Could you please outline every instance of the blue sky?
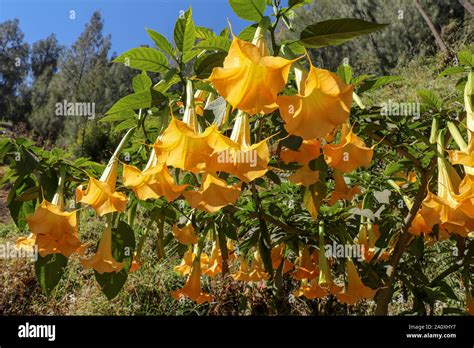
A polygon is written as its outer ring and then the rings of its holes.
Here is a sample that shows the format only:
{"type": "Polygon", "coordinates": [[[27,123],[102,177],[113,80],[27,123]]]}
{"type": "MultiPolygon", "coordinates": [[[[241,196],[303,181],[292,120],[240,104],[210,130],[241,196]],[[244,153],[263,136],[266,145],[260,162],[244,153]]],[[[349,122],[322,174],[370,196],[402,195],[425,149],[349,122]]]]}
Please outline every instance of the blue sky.
{"type": "Polygon", "coordinates": [[[207,26],[218,32],[227,26],[227,18],[231,21],[233,28],[236,33],[252,23],[238,18],[233,12],[227,0],[0,0],[0,22],[10,19],[19,18],[21,28],[25,35],[25,40],[30,44],[49,35],[54,33],[61,44],[69,45],[73,43],[84,29],[92,14],[96,10],[101,11],[104,21],[104,34],[112,34],[112,51],[120,54],[141,44],[153,45],[144,28],[148,27],[161,33],[167,37],[172,38],[174,23],[181,10],[185,10],[191,5],[193,9],[193,17],[196,25],[207,26]],[[69,18],[70,10],[74,10],[76,15],[75,21],[69,18]]]}

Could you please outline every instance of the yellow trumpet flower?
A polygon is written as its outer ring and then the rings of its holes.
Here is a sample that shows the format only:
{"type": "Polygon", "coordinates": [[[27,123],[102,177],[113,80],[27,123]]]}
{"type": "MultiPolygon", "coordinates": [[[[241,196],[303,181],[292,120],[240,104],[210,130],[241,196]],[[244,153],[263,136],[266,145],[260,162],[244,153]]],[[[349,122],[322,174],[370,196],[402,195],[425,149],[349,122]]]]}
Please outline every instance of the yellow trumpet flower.
{"type": "Polygon", "coordinates": [[[296,151],[288,149],[282,149],[281,154],[280,152],[280,157],[284,163],[288,164],[292,162],[296,162],[301,164],[306,165],[314,159],[319,157],[321,153],[321,148],[319,140],[303,140],[303,141],[298,150],[296,151]]]}
{"type": "Polygon", "coordinates": [[[352,100],[353,86],[346,84],[336,75],[326,70],[318,69],[311,65],[309,73],[306,74],[306,79],[298,81],[298,94],[291,96],[279,96],[277,100],[280,110],[281,117],[285,122],[285,128],[289,134],[297,135],[307,140],[323,137],[330,133],[338,126],[347,122],[351,108],[352,100]]]}
{"type": "Polygon", "coordinates": [[[239,270],[231,274],[231,276],[234,280],[239,281],[249,282],[251,281],[250,276],[250,274],[247,260],[243,257],[240,259],[240,263],[239,270]]]}
{"type": "MultiPolygon", "coordinates": [[[[251,144],[250,139],[250,125],[248,115],[240,111],[236,118],[230,139],[223,137],[216,140],[221,150],[217,151],[211,156],[207,165],[208,171],[218,172],[222,171],[236,176],[241,180],[245,182],[249,182],[264,175],[267,171],[270,154],[266,139],[255,144],[251,144]],[[222,139],[226,144],[225,149],[221,144],[222,139]]],[[[218,146],[214,146],[216,149],[218,146]]]]}
{"type": "Polygon", "coordinates": [[[469,131],[469,142],[467,146],[464,150],[457,151],[453,150],[448,151],[449,155],[449,159],[452,164],[465,165],[463,166],[474,168],[474,131],[469,131]]]}
{"type": "Polygon", "coordinates": [[[352,260],[348,259],[346,263],[346,267],[348,280],[347,281],[347,285],[344,291],[336,294],[337,299],[341,302],[351,305],[353,305],[360,300],[365,299],[371,299],[375,296],[376,291],[364,285],[360,278],[356,268],[352,260]]]}
{"type": "Polygon", "coordinates": [[[343,174],[338,170],[334,170],[335,184],[335,189],[332,194],[329,203],[330,205],[334,205],[337,201],[342,200],[351,201],[355,195],[357,195],[361,193],[360,187],[356,186],[349,188],[346,183],[343,174]]]}
{"type": "Polygon", "coordinates": [[[268,279],[269,277],[268,273],[265,271],[262,258],[258,250],[256,250],[253,255],[252,266],[251,271],[250,269],[249,275],[250,281],[254,281],[255,282],[268,279]]]}
{"type": "Polygon", "coordinates": [[[283,274],[285,274],[294,268],[293,264],[286,258],[284,254],[285,252],[285,246],[284,244],[280,244],[280,245],[273,247],[271,251],[272,265],[273,269],[277,270],[280,266],[281,262],[283,262],[282,273],[283,274]]]}
{"type": "Polygon", "coordinates": [[[192,208],[196,208],[211,213],[216,212],[225,206],[236,202],[240,195],[241,189],[241,183],[234,185],[228,185],[225,181],[210,173],[206,173],[203,177],[202,185],[198,191],[186,191],[183,193],[186,199],[192,208]]]}
{"type": "Polygon", "coordinates": [[[368,167],[372,161],[373,151],[373,147],[368,148],[362,140],[357,135],[353,134],[352,129],[347,132],[347,126],[344,124],[342,128],[341,141],[339,144],[327,144],[323,146],[323,152],[325,156],[326,163],[333,168],[345,173],[350,172],[361,166],[368,167]]]}
{"type": "Polygon", "coordinates": [[[291,174],[288,178],[289,181],[297,185],[301,185],[307,187],[319,181],[319,171],[314,171],[307,165],[304,166],[296,170],[295,173],[291,174]]]}
{"type": "MultiPolygon", "coordinates": [[[[319,269],[315,263],[313,258],[309,250],[309,246],[305,245],[300,252],[299,260],[298,264],[295,268],[295,270],[292,274],[292,277],[297,280],[309,279],[308,280],[317,278],[319,274],[319,269]]],[[[319,258],[317,251],[315,254],[319,258]]]]}
{"type": "Polygon", "coordinates": [[[139,200],[156,199],[164,196],[169,203],[179,197],[188,185],[176,185],[166,165],[162,163],[159,165],[153,149],[151,156],[148,166],[142,171],[132,165],[123,164],[123,172],[124,186],[132,188],[136,196],[139,200]]]}
{"type": "Polygon", "coordinates": [[[315,279],[307,280],[309,279],[304,279],[301,281],[300,288],[293,293],[294,296],[299,297],[303,296],[309,299],[322,298],[328,295],[328,290],[324,289],[318,285],[318,281],[314,278],[315,279]]]}
{"type": "Polygon", "coordinates": [[[99,181],[91,176],[86,190],[83,189],[82,185],[76,188],[76,201],[89,205],[96,211],[99,216],[114,212],[125,212],[128,200],[125,194],[116,191],[116,182],[118,166],[118,160],[112,160],[99,181]]]}
{"type": "Polygon", "coordinates": [[[39,207],[37,207],[33,215],[27,218],[27,222],[31,232],[30,237],[21,237],[17,239],[16,244],[17,248],[29,249],[37,244],[39,254],[43,257],[52,254],[60,253],[67,257],[74,253],[83,253],[83,246],[78,238],[76,211],[68,212],[63,211],[61,205],[51,203],[44,199],[39,207]]]}
{"type": "MultiPolygon", "coordinates": [[[[186,251],[184,254],[182,262],[177,266],[173,269],[179,274],[184,275],[190,274],[192,267],[193,262],[196,256],[195,252],[190,251],[186,251]]],[[[205,271],[209,260],[208,256],[204,253],[201,253],[200,261],[201,263],[201,268],[204,272],[205,271]]]]}
{"type": "Polygon", "coordinates": [[[198,242],[198,238],[196,234],[195,230],[191,223],[188,223],[187,225],[182,228],[179,228],[175,225],[172,226],[172,233],[175,238],[182,244],[186,245],[195,244],[198,242]]]}
{"type": "Polygon", "coordinates": [[[211,302],[213,298],[210,294],[203,292],[201,286],[201,266],[198,260],[193,261],[192,270],[183,288],[173,292],[171,294],[174,298],[178,300],[184,297],[187,297],[199,304],[206,302],[211,302]]]}
{"type": "Polygon", "coordinates": [[[213,244],[207,267],[205,271],[202,273],[208,276],[213,277],[222,272],[222,255],[218,247],[218,246],[217,242],[213,242],[213,244]]]}
{"type": "Polygon", "coordinates": [[[88,259],[81,259],[81,264],[86,268],[92,268],[100,274],[107,273],[115,272],[117,273],[121,271],[125,265],[124,262],[117,262],[112,254],[112,229],[108,222],[105,229],[103,232],[97,251],[95,255],[88,259]]]}
{"type": "Polygon", "coordinates": [[[223,67],[214,68],[209,79],[215,88],[235,109],[239,109],[252,115],[260,113],[270,113],[279,107],[276,103],[278,93],[282,91],[286,84],[291,65],[295,60],[289,60],[279,57],[275,57],[269,56],[261,35],[261,28],[259,27],[256,32],[254,42],[250,43],[233,36],[233,40],[227,56],[224,61],[223,67]]]}

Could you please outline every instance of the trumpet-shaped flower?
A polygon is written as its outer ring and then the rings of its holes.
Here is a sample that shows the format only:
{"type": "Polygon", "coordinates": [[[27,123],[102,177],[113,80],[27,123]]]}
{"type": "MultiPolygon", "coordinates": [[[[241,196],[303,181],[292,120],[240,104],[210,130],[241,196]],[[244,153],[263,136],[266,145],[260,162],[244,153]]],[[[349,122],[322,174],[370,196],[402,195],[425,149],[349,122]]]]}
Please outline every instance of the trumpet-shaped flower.
{"type": "MultiPolygon", "coordinates": [[[[190,273],[191,271],[193,262],[196,256],[196,254],[191,251],[186,251],[184,254],[182,261],[179,265],[174,268],[174,270],[182,275],[186,275],[190,273]]],[[[204,272],[205,271],[209,262],[209,258],[205,253],[201,253],[200,261],[201,263],[201,268],[204,272]]]]}
{"type": "Polygon", "coordinates": [[[309,279],[304,279],[301,281],[300,288],[294,292],[294,296],[299,297],[303,296],[309,299],[322,298],[328,295],[328,291],[325,289],[319,286],[318,281],[314,278],[315,279],[307,280],[309,279]]]}
{"type": "Polygon", "coordinates": [[[176,185],[166,165],[162,164],[157,164],[149,168],[142,171],[135,167],[130,165],[124,164],[123,174],[124,180],[124,186],[132,188],[136,196],[139,200],[156,199],[164,196],[169,203],[179,197],[187,186],[188,185],[176,185]]]}
{"type": "Polygon", "coordinates": [[[99,216],[114,212],[124,212],[126,208],[128,200],[125,194],[116,191],[116,182],[118,165],[118,161],[116,160],[109,164],[110,168],[106,168],[105,176],[103,175],[100,180],[90,177],[87,189],[84,190],[81,184],[76,190],[76,201],[86,204],[94,208],[99,216]]]}
{"type": "MultiPolygon", "coordinates": [[[[206,163],[209,157],[215,150],[210,144],[216,146],[219,144],[217,140],[222,137],[214,125],[207,128],[202,134],[198,134],[192,127],[185,122],[172,118],[171,122],[160,137],[153,146],[159,163],[165,163],[166,165],[197,173],[206,169],[206,163]]],[[[222,150],[218,146],[216,150],[222,150]]]]}
{"type": "Polygon", "coordinates": [[[172,233],[176,240],[182,244],[186,245],[195,244],[198,242],[198,239],[194,228],[191,223],[188,223],[187,225],[182,228],[178,228],[175,224],[172,228],[172,233]]]}
{"type": "Polygon", "coordinates": [[[29,249],[36,244],[38,247],[38,251],[41,256],[60,253],[67,257],[76,252],[80,254],[83,253],[83,246],[78,238],[77,229],[77,222],[76,211],[68,212],[63,211],[60,205],[51,203],[43,199],[41,205],[37,207],[33,215],[27,218],[27,222],[29,227],[32,232],[29,237],[20,237],[16,243],[18,248],[29,249]]]}
{"type": "Polygon", "coordinates": [[[198,191],[188,191],[184,192],[184,196],[192,208],[196,208],[211,213],[218,211],[226,205],[235,203],[239,197],[241,189],[240,190],[241,183],[234,185],[229,185],[223,180],[212,174],[208,173],[204,175],[201,187],[198,191]]]}
{"type": "Polygon", "coordinates": [[[241,112],[237,115],[230,139],[224,137],[217,139],[218,146],[213,146],[222,150],[215,151],[208,161],[207,168],[210,171],[217,172],[222,171],[237,176],[241,181],[249,182],[264,175],[267,171],[270,154],[266,139],[255,144],[251,144],[250,139],[250,125],[248,115],[241,112]],[[221,145],[223,140],[226,144],[224,148],[221,145]]]}
{"type": "Polygon", "coordinates": [[[361,193],[360,187],[356,186],[349,188],[346,183],[343,174],[338,170],[334,170],[335,184],[335,189],[331,196],[329,203],[331,205],[335,204],[337,201],[342,200],[351,201],[355,195],[357,195],[361,193]]]}
{"type": "Polygon", "coordinates": [[[351,305],[353,305],[360,300],[365,299],[371,299],[375,296],[376,291],[364,285],[360,278],[356,268],[352,260],[348,259],[346,264],[347,276],[347,285],[344,291],[340,293],[336,294],[337,299],[342,302],[351,305]]]}
{"type": "Polygon", "coordinates": [[[102,235],[97,251],[95,255],[88,259],[81,259],[82,265],[86,268],[92,268],[100,274],[107,273],[115,272],[117,273],[121,271],[125,265],[124,262],[117,262],[112,254],[112,230],[110,226],[111,225],[107,225],[102,235]]]}
{"type": "Polygon", "coordinates": [[[264,268],[262,259],[260,254],[257,249],[254,253],[254,257],[252,261],[252,267],[249,273],[250,281],[254,281],[255,282],[268,279],[269,277],[268,273],[266,272],[264,268]]]}
{"type": "Polygon", "coordinates": [[[301,80],[298,86],[298,94],[293,96],[278,96],[277,103],[280,108],[280,113],[285,123],[285,128],[288,133],[299,136],[307,140],[324,137],[340,125],[347,122],[351,108],[353,87],[344,83],[338,76],[326,70],[316,68],[311,65],[310,70],[305,80],[301,80]]]}
{"type": "Polygon", "coordinates": [[[184,297],[187,297],[199,304],[212,301],[213,297],[209,294],[202,291],[201,284],[201,266],[199,261],[193,261],[192,270],[183,288],[178,290],[171,293],[174,298],[178,300],[184,297]]]}
{"type": "Polygon", "coordinates": [[[231,276],[234,280],[239,281],[249,282],[251,281],[249,268],[248,266],[248,262],[243,256],[240,260],[240,263],[239,270],[234,273],[231,274],[231,276]]]}
{"type": "Polygon", "coordinates": [[[307,165],[304,166],[296,170],[295,173],[291,174],[288,178],[289,181],[297,185],[308,186],[314,184],[319,181],[319,171],[314,171],[307,165]]]}
{"type": "Polygon", "coordinates": [[[301,164],[306,165],[312,160],[320,156],[321,151],[320,140],[304,140],[303,141],[298,150],[296,151],[288,149],[282,149],[280,156],[284,163],[288,164],[292,162],[296,162],[301,164]]]}
{"type": "Polygon", "coordinates": [[[453,150],[448,151],[449,155],[449,159],[452,164],[457,164],[462,165],[473,168],[474,166],[474,131],[469,131],[469,142],[467,146],[464,150],[457,151],[453,150]]]}
{"type": "Polygon", "coordinates": [[[214,242],[212,248],[207,267],[205,271],[202,273],[208,276],[213,277],[222,272],[222,255],[218,247],[218,246],[217,242],[214,242]]]}
{"type": "Polygon", "coordinates": [[[276,103],[278,93],[282,91],[286,84],[291,64],[296,60],[289,60],[279,57],[272,57],[267,54],[263,39],[257,42],[251,43],[242,40],[234,36],[232,44],[226,57],[222,68],[214,68],[209,79],[215,88],[234,108],[239,109],[250,114],[265,113],[270,113],[279,107],[276,103]]]}
{"type": "Polygon", "coordinates": [[[297,280],[309,279],[309,280],[317,278],[319,274],[319,269],[315,263],[313,258],[309,250],[309,246],[305,245],[300,252],[298,263],[299,264],[295,267],[295,271],[292,273],[292,277],[297,280]]]}
{"type": "Polygon", "coordinates": [[[272,265],[273,269],[278,269],[280,266],[283,261],[282,274],[285,274],[294,268],[293,264],[285,257],[285,247],[283,243],[272,248],[271,255],[272,261],[272,265]]]}
{"type": "Polygon", "coordinates": [[[345,173],[349,172],[361,166],[368,167],[372,161],[373,151],[373,147],[368,148],[362,140],[357,135],[353,134],[352,129],[346,132],[346,125],[343,125],[343,130],[341,136],[341,142],[338,144],[327,144],[323,146],[323,151],[327,164],[333,168],[345,173]]]}

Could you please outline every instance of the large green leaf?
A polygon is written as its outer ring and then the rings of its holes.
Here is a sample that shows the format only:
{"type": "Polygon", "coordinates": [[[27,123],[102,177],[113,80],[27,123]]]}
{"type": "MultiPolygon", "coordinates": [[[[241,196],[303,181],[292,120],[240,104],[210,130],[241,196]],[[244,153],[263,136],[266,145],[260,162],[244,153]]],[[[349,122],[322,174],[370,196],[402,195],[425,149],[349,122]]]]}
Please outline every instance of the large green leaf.
{"type": "Polygon", "coordinates": [[[226,52],[230,49],[231,42],[227,37],[215,36],[216,37],[209,38],[205,40],[200,41],[196,46],[196,48],[204,49],[209,50],[218,50],[226,52]]]}
{"type": "Polygon", "coordinates": [[[165,95],[155,90],[151,89],[128,95],[122,98],[111,107],[106,113],[106,115],[117,113],[121,112],[125,110],[132,110],[144,108],[148,108],[158,104],[167,99],[165,95]]]}
{"type": "Polygon", "coordinates": [[[234,12],[241,18],[249,21],[258,22],[261,20],[264,14],[266,6],[265,0],[228,0],[234,12]]]}
{"type": "Polygon", "coordinates": [[[135,76],[132,81],[132,85],[134,92],[138,92],[150,89],[152,85],[152,81],[145,71],[144,71],[140,74],[135,76]]]}
{"type": "Polygon", "coordinates": [[[440,98],[433,92],[430,90],[421,90],[417,91],[417,93],[420,97],[422,100],[423,104],[429,108],[437,111],[441,111],[442,107],[442,102],[440,98]]]}
{"type": "Polygon", "coordinates": [[[388,24],[381,24],[372,22],[368,22],[360,19],[342,18],[344,19],[335,19],[323,21],[306,27],[300,34],[300,42],[307,47],[318,48],[322,47],[339,45],[359,36],[365,35],[380,30],[388,24]]]}
{"type": "Polygon", "coordinates": [[[48,295],[50,294],[52,290],[56,287],[64,273],[68,260],[68,258],[61,254],[51,254],[44,257],[38,254],[38,258],[35,264],[35,269],[37,278],[40,285],[43,291],[48,295]]]}
{"type": "Polygon", "coordinates": [[[196,38],[199,39],[204,40],[218,36],[210,29],[205,27],[197,26],[195,27],[196,33],[196,38]]]}
{"type": "Polygon", "coordinates": [[[23,230],[26,228],[27,222],[26,221],[27,217],[34,213],[35,207],[35,199],[24,201],[17,199],[20,197],[26,192],[37,186],[36,185],[35,181],[29,177],[25,178],[21,176],[15,182],[13,186],[10,190],[7,200],[7,205],[10,212],[11,217],[19,229],[23,230]]]}
{"type": "Polygon", "coordinates": [[[139,47],[130,50],[124,53],[115,59],[114,62],[122,63],[127,66],[133,68],[140,70],[143,70],[151,72],[165,72],[168,68],[168,63],[167,59],[165,55],[159,51],[153,48],[143,47],[139,47]]]}
{"type": "Polygon", "coordinates": [[[154,41],[158,48],[159,48],[166,53],[168,53],[168,54],[173,56],[174,52],[173,48],[167,39],[161,34],[151,29],[146,28],[146,30],[149,35],[153,41],[154,41]]]}
{"type": "Polygon", "coordinates": [[[189,51],[193,48],[196,36],[195,26],[192,17],[192,10],[190,7],[186,12],[179,16],[174,28],[174,40],[177,48],[183,53],[189,51]]]}
{"type": "Polygon", "coordinates": [[[225,52],[219,52],[204,56],[200,58],[202,59],[197,59],[194,67],[196,76],[201,79],[208,78],[215,67],[222,67],[226,54],[225,52]]]}
{"type": "Polygon", "coordinates": [[[128,274],[133,258],[133,254],[135,250],[135,236],[131,227],[126,223],[122,221],[119,221],[117,228],[112,229],[112,255],[117,262],[124,262],[124,268],[119,272],[105,273],[101,274],[95,271],[95,277],[100,286],[102,291],[109,300],[113,299],[120,291],[127,280],[128,274]]]}

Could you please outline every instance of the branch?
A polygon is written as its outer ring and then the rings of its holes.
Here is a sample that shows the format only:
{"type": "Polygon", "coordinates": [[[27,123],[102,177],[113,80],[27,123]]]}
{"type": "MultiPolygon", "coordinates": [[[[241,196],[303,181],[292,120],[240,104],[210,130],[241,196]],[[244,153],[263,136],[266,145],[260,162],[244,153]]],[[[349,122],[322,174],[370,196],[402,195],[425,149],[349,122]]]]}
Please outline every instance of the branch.
{"type": "Polygon", "coordinates": [[[420,208],[426,194],[426,190],[429,180],[433,173],[437,159],[435,155],[430,162],[426,170],[422,170],[421,180],[419,188],[412,207],[405,219],[403,229],[395,248],[389,263],[391,268],[389,272],[387,281],[386,282],[386,287],[380,290],[377,295],[377,302],[376,315],[387,315],[388,311],[388,306],[392,297],[393,289],[393,285],[396,277],[398,264],[405,250],[413,236],[408,231],[416,215],[420,208]]]}
{"type": "Polygon", "coordinates": [[[474,16],[474,7],[470,2],[469,0],[458,0],[459,2],[470,14],[474,16]]]}

